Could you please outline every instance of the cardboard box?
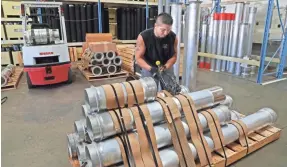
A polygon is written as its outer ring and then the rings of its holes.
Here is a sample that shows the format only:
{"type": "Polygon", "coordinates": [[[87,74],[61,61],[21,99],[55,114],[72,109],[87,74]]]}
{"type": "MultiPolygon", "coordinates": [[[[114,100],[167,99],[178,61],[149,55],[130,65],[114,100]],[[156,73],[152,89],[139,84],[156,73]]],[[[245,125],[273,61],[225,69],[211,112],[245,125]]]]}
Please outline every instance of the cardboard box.
{"type": "Polygon", "coordinates": [[[116,44],[111,42],[90,42],[89,45],[89,49],[93,52],[105,52],[112,51],[117,52],[116,44]]]}
{"type": "Polygon", "coordinates": [[[86,36],[86,42],[104,42],[102,41],[108,42],[112,42],[112,34],[110,33],[87,33],[86,36]]]}

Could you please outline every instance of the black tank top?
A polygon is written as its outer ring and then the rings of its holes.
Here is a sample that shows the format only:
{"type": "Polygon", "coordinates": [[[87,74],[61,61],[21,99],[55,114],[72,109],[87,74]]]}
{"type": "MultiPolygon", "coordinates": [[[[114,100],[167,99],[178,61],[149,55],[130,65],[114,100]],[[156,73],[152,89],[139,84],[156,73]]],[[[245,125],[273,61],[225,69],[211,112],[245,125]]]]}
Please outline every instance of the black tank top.
{"type": "Polygon", "coordinates": [[[163,38],[159,38],[155,36],[154,32],[154,28],[150,28],[142,32],[141,35],[145,44],[146,50],[144,56],[145,61],[150,65],[152,66],[156,66],[156,61],[160,61],[163,66],[172,56],[173,56],[175,52],[174,49],[174,45],[176,37],[176,35],[175,33],[171,31],[167,36],[163,38]]]}

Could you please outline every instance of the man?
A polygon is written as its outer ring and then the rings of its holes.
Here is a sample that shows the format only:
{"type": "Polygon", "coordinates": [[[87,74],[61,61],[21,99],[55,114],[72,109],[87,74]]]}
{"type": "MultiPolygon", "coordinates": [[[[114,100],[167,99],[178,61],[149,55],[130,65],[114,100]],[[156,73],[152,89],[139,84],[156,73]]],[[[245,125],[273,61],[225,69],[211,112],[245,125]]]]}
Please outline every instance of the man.
{"type": "Polygon", "coordinates": [[[156,61],[160,61],[161,65],[162,65],[160,70],[164,71],[174,76],[173,71],[173,66],[176,62],[177,48],[177,43],[178,41],[175,33],[171,31],[173,20],[169,14],[165,13],[162,13],[157,16],[156,21],[154,27],[146,30],[140,33],[137,39],[136,50],[135,56],[137,64],[142,68],[141,75],[143,77],[149,77],[153,76],[158,70],[156,63],[156,61]]]}

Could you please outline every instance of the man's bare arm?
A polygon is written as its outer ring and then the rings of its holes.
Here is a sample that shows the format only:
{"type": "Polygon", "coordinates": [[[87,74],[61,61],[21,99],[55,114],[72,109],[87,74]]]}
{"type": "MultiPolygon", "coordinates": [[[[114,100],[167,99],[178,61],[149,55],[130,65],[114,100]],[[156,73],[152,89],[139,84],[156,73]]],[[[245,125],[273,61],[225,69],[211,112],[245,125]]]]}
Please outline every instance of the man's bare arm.
{"type": "Polygon", "coordinates": [[[144,56],[146,49],[143,39],[141,35],[139,35],[137,39],[136,45],[135,58],[137,63],[140,67],[149,71],[151,70],[151,66],[145,62],[147,61],[144,60],[144,56]]]}
{"type": "Polygon", "coordinates": [[[177,59],[177,55],[178,49],[177,51],[178,38],[176,37],[174,45],[174,50],[175,52],[173,56],[166,62],[165,67],[168,69],[172,67],[175,63],[177,59]]]}

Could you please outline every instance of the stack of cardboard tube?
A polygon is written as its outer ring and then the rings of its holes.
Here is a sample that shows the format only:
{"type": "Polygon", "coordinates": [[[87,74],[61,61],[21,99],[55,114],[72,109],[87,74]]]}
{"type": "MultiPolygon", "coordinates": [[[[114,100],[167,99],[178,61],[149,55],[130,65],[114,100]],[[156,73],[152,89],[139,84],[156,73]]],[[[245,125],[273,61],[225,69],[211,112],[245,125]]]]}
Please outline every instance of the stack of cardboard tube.
{"type": "Polygon", "coordinates": [[[224,93],[222,88],[217,86],[193,92],[189,92],[185,88],[180,94],[173,96],[165,91],[157,92],[157,85],[153,78],[147,77],[134,81],[104,85],[97,87],[85,88],[85,103],[82,107],[83,114],[83,118],[74,122],[75,132],[67,135],[68,143],[68,151],[71,158],[79,160],[80,164],[88,167],[117,166],[143,166],[147,167],[154,166],[166,167],[185,166],[192,166],[196,164],[202,166],[212,165],[212,152],[221,149],[226,145],[238,140],[242,146],[246,146],[247,143],[242,140],[247,135],[258,129],[276,122],[277,117],[276,113],[270,108],[263,108],[256,112],[247,116],[243,117],[232,109],[232,98],[224,93]],[[243,131],[239,131],[238,127],[243,127],[243,131]]]}

